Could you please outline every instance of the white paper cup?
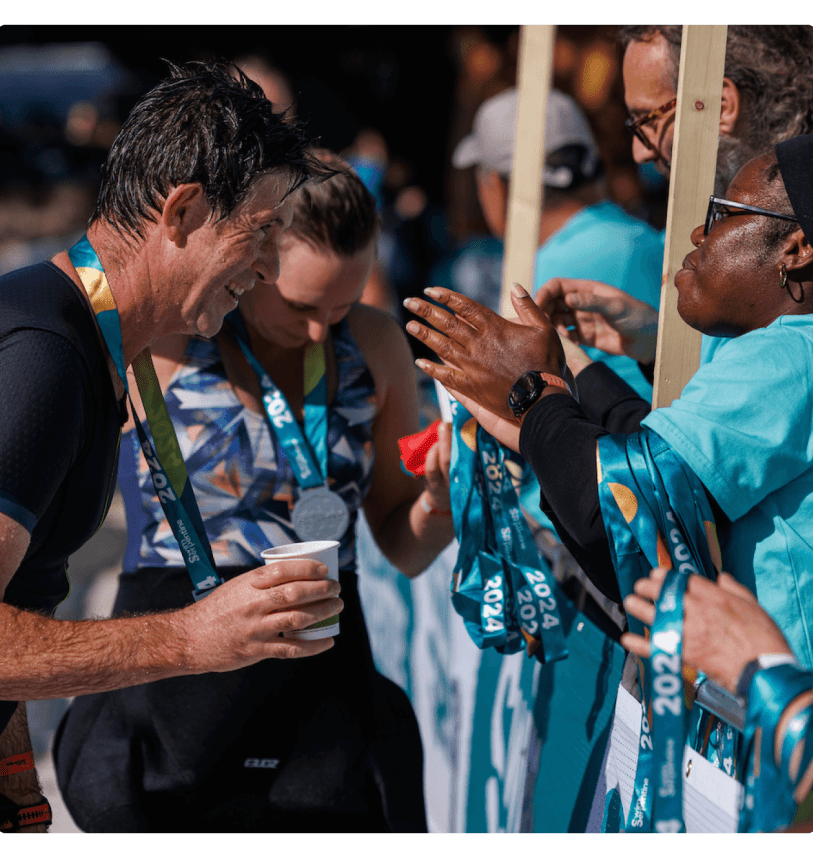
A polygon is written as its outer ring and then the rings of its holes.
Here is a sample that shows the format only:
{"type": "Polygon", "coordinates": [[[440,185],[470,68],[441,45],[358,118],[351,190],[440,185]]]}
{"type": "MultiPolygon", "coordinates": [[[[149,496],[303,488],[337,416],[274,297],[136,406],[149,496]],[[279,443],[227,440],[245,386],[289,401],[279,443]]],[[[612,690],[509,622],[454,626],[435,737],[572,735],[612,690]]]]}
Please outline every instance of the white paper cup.
{"type": "MultiPolygon", "coordinates": [[[[266,549],[260,554],[266,565],[283,559],[306,558],[313,559],[325,564],[328,569],[328,577],[334,580],[338,580],[338,550],[340,543],[334,540],[321,540],[287,544],[266,549]]],[[[301,630],[289,631],[284,633],[284,637],[309,640],[319,639],[336,636],[339,632],[339,616],[335,615],[301,630]]]]}

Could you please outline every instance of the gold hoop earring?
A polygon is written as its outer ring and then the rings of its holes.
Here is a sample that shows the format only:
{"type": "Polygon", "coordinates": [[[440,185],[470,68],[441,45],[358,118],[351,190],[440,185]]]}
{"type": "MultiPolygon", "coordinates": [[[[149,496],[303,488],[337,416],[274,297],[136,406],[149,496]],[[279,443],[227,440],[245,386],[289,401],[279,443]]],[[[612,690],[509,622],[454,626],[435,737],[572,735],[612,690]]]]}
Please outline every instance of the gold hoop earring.
{"type": "Polygon", "coordinates": [[[788,293],[788,294],[795,303],[800,304],[804,302],[804,289],[802,284],[800,284],[800,297],[798,298],[793,294],[790,288],[788,275],[784,262],[780,269],[780,288],[785,289],[788,293]]]}

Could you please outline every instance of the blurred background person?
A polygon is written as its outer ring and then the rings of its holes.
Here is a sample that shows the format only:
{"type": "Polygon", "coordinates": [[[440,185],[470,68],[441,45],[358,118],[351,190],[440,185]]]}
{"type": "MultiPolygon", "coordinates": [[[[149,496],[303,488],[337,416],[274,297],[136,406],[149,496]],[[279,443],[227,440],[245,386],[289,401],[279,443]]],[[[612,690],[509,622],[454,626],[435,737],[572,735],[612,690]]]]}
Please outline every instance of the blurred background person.
{"type": "MultiPolygon", "coordinates": [[[[572,98],[554,89],[548,95],[546,125],[543,210],[541,214],[532,293],[553,277],[589,277],[606,281],[656,308],[659,304],[662,261],[662,242],[658,232],[608,199],[608,187],[598,148],[585,116],[572,98]]],[[[507,225],[509,190],[514,151],[518,93],[513,87],[486,101],[476,113],[472,133],[461,141],[453,154],[453,165],[460,169],[474,166],[478,198],[488,227],[498,237],[503,240],[507,225]]],[[[607,364],[644,395],[651,395],[651,389],[634,361],[591,349],[588,355],[607,364]]],[[[483,303],[496,311],[499,300],[499,292],[483,303]]]]}
{"type": "Polygon", "coordinates": [[[274,105],[276,111],[285,113],[292,118],[296,115],[295,104],[296,99],[288,76],[281,70],[272,65],[266,58],[258,54],[246,54],[233,59],[234,64],[239,68],[250,78],[260,85],[265,95],[274,105]]]}

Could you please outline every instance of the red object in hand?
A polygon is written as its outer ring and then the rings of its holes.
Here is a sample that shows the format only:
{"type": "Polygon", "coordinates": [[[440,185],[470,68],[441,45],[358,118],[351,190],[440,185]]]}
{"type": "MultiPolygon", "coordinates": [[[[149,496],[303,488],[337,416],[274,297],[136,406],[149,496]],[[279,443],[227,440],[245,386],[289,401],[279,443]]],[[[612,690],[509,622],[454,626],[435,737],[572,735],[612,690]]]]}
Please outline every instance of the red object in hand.
{"type": "Polygon", "coordinates": [[[441,420],[437,420],[421,432],[398,439],[403,468],[416,477],[424,475],[426,455],[438,440],[438,427],[441,420]]]}

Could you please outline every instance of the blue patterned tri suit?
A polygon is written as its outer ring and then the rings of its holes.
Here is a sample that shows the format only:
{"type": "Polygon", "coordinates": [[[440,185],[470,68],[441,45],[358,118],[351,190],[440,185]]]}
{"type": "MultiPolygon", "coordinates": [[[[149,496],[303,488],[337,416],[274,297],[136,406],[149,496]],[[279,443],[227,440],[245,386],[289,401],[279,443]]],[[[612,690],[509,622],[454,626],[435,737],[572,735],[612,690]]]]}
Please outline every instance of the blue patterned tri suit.
{"type": "MultiPolygon", "coordinates": [[[[186,350],[184,367],[177,371],[164,395],[218,567],[238,566],[250,568],[260,564],[259,553],[266,547],[300,541],[290,522],[290,510],[301,493],[286,455],[270,430],[268,416],[247,409],[239,400],[226,376],[216,341],[192,337],[186,350]]],[[[373,463],[372,424],[377,406],[372,378],[345,319],[336,327],[333,342],[337,361],[338,389],[328,416],[329,482],[332,490],[342,497],[351,512],[351,524],[340,543],[340,569],[355,570],[354,527],[357,513],[371,484],[373,463]]],[[[134,429],[122,437],[120,483],[127,507],[129,541],[124,563],[125,574],[144,567],[183,567],[181,552],[160,506],[134,429]],[[141,491],[136,494],[130,477],[135,473],[141,491]]]]}

